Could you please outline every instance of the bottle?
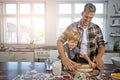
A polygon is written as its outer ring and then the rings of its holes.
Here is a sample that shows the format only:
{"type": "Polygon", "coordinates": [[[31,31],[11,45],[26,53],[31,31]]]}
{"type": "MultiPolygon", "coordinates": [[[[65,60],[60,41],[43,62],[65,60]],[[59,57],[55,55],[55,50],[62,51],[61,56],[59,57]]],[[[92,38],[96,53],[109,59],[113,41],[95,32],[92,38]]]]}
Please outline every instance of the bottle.
{"type": "Polygon", "coordinates": [[[1,43],[0,46],[2,48],[4,48],[4,43],[1,43]]]}
{"type": "Polygon", "coordinates": [[[53,64],[53,74],[56,76],[60,76],[61,75],[62,67],[61,60],[56,60],[53,64]]]}

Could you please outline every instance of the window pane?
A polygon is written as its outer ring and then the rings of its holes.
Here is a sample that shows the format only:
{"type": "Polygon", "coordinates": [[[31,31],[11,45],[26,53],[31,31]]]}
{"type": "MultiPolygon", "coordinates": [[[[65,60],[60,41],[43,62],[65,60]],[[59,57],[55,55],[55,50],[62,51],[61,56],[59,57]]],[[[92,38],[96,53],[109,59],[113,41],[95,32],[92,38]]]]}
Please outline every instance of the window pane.
{"type": "Polygon", "coordinates": [[[45,8],[44,4],[34,4],[34,14],[44,14],[45,12],[45,8]]]}
{"type": "Polygon", "coordinates": [[[71,24],[71,18],[59,18],[59,26],[58,24],[59,28],[59,32],[58,35],[59,35],[67,28],[65,27],[69,27],[67,26],[71,24]]]}
{"type": "Polygon", "coordinates": [[[31,26],[30,21],[30,19],[28,18],[20,18],[20,33],[21,33],[19,37],[20,37],[20,43],[29,43],[30,41],[31,36],[30,31],[31,31],[30,24],[31,26]]]}
{"type": "Polygon", "coordinates": [[[71,14],[71,4],[59,4],[59,13],[62,14],[71,14]]]}
{"type": "Polygon", "coordinates": [[[35,42],[36,43],[44,43],[45,41],[45,22],[44,18],[34,18],[33,25],[34,27],[33,28],[34,32],[33,30],[34,38],[33,38],[35,42]]]}
{"type": "Polygon", "coordinates": [[[85,4],[75,4],[75,14],[81,14],[82,10],[83,11],[85,4]]]}
{"type": "Polygon", "coordinates": [[[5,42],[10,43],[17,43],[17,31],[16,18],[6,18],[6,23],[7,27],[6,31],[7,30],[6,38],[8,39],[6,39],[7,41],[5,42]]]}
{"type": "MultiPolygon", "coordinates": [[[[81,14],[82,10],[83,11],[85,4],[84,3],[82,4],[75,4],[75,14],[81,14]]],[[[104,11],[103,7],[103,3],[94,3],[94,4],[96,7],[96,13],[103,14],[103,9],[104,11]]]]}
{"type": "Polygon", "coordinates": [[[16,4],[6,4],[6,14],[16,14],[16,4]]]}
{"type": "Polygon", "coordinates": [[[104,11],[103,4],[104,3],[96,3],[94,4],[96,7],[96,13],[101,14],[103,14],[103,9],[104,11]]]}
{"type": "Polygon", "coordinates": [[[3,42],[9,43],[13,43],[18,44],[16,43],[22,44],[26,44],[30,43],[30,41],[34,40],[35,43],[45,43],[45,20],[44,16],[45,12],[45,4],[43,3],[37,3],[33,4],[32,2],[32,4],[26,3],[19,3],[21,4],[17,3],[12,3],[14,4],[7,4],[5,5],[5,9],[6,15],[4,16],[5,18],[5,22],[4,26],[5,24],[4,31],[5,34],[4,39],[5,41],[3,42]],[[11,16],[7,14],[12,14],[12,16],[11,16]],[[15,17],[15,18],[12,17],[16,16],[15,17]],[[36,16],[37,13],[37,18],[36,16]]]}
{"type": "Polygon", "coordinates": [[[100,27],[103,31],[103,24],[104,26],[103,18],[96,18],[98,17],[94,18],[93,17],[92,22],[93,22],[100,26],[100,27]]]}
{"type": "Polygon", "coordinates": [[[80,17],[74,19],[75,22],[80,20],[82,18],[80,17]]]}
{"type": "Polygon", "coordinates": [[[20,4],[20,14],[30,14],[30,4],[20,4]]]}

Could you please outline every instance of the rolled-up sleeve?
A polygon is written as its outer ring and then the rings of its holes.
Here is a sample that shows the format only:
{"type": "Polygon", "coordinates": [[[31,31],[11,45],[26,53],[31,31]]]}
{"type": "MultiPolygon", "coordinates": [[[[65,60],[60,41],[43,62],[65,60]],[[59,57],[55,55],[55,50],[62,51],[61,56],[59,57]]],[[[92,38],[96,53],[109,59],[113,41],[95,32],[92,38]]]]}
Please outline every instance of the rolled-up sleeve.
{"type": "Polygon", "coordinates": [[[71,24],[70,24],[62,34],[58,37],[57,41],[60,41],[64,43],[65,41],[66,43],[67,38],[67,34],[71,31],[78,31],[77,28],[77,23],[73,23],[71,24]]]}
{"type": "Polygon", "coordinates": [[[97,45],[98,43],[98,47],[100,47],[105,46],[104,41],[104,39],[101,29],[99,28],[98,40],[97,45]]]}

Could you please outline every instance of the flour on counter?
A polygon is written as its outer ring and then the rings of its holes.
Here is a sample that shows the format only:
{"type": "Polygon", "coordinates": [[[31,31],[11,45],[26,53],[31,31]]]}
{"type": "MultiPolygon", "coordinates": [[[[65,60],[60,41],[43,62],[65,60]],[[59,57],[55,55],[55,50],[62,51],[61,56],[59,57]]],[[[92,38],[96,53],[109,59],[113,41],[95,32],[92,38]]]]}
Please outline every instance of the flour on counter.
{"type": "Polygon", "coordinates": [[[44,73],[39,73],[39,72],[35,70],[30,70],[32,71],[25,71],[27,72],[20,74],[22,75],[18,75],[13,79],[11,80],[52,80],[52,76],[53,78],[52,74],[44,73]]]}

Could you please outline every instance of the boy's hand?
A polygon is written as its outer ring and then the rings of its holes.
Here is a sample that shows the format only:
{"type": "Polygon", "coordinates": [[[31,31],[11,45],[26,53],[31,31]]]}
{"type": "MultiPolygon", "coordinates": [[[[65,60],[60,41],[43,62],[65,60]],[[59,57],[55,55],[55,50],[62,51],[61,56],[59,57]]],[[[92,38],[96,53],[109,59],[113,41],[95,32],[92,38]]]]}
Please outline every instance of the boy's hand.
{"type": "Polygon", "coordinates": [[[94,69],[97,67],[96,63],[92,62],[91,63],[90,61],[89,66],[94,69]]]}

